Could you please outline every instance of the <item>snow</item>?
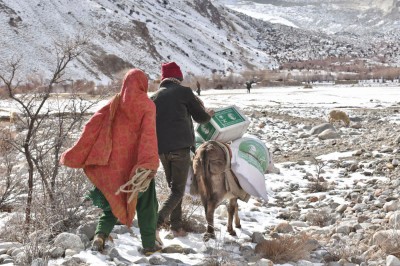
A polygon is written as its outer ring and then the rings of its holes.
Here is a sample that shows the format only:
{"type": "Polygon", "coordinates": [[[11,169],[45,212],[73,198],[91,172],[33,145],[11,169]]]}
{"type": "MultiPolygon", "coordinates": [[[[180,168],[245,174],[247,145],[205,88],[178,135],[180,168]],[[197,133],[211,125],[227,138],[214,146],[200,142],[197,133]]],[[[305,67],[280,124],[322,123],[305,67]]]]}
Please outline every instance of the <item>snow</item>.
{"type": "MultiPolygon", "coordinates": [[[[296,106],[299,115],[307,116],[309,113],[302,113],[300,106],[323,106],[327,108],[338,106],[351,106],[355,108],[369,107],[373,109],[377,102],[382,106],[391,106],[399,103],[400,91],[399,87],[372,87],[324,86],[307,90],[302,88],[290,87],[264,88],[253,88],[250,94],[246,93],[246,89],[238,90],[209,90],[203,92],[201,98],[207,107],[215,108],[235,104],[242,108],[275,106],[279,102],[281,106],[296,106]]],[[[202,253],[207,247],[222,248],[223,243],[230,240],[234,240],[240,243],[249,243],[252,232],[263,232],[268,227],[283,221],[274,217],[281,211],[276,207],[269,207],[266,203],[259,204],[260,200],[252,198],[246,203],[239,201],[239,215],[241,219],[242,229],[236,229],[237,237],[230,236],[226,230],[226,218],[224,214],[226,207],[221,205],[216,211],[215,220],[217,239],[205,243],[202,239],[203,235],[192,233],[185,237],[170,239],[163,238],[170,232],[164,230],[160,231],[165,246],[176,244],[193,249],[199,253],[186,255],[174,253],[162,255],[172,258],[177,259],[188,265],[193,265],[204,261],[206,255],[202,253]],[[253,211],[256,207],[260,211],[253,211]]],[[[290,166],[291,162],[275,164],[280,170],[281,174],[269,174],[265,175],[267,187],[273,190],[276,196],[284,197],[286,196],[304,198],[314,195],[319,196],[324,195],[338,203],[343,203],[343,199],[337,196],[322,192],[304,194],[305,183],[303,179],[304,172],[299,171],[298,165],[294,167],[290,166]],[[294,192],[279,192],[290,183],[298,184],[300,189],[294,192]]],[[[128,234],[120,235],[110,245],[116,248],[122,257],[131,262],[135,262],[142,258],[138,250],[141,245],[139,228],[131,227],[134,233],[133,237],[128,234]]],[[[369,178],[358,173],[352,173],[349,177],[340,179],[340,172],[336,169],[329,169],[329,182],[337,182],[337,187],[344,190],[348,189],[356,181],[362,185],[364,180],[369,178]]],[[[82,258],[90,265],[103,266],[107,265],[105,256],[87,251],[83,251],[74,256],[82,258]]],[[[336,152],[319,156],[318,159],[324,161],[334,160],[349,157],[354,150],[342,153],[336,152]]],[[[302,167],[306,172],[315,173],[315,165],[307,161],[302,167]]],[[[59,265],[62,259],[49,261],[49,265],[59,265]]],[[[235,246],[229,247],[225,245],[224,248],[231,248],[234,252],[235,246]]],[[[375,177],[380,180],[386,177],[375,177]]],[[[317,263],[313,265],[323,265],[317,263]]]]}
{"type": "MultiPolygon", "coordinates": [[[[161,63],[169,61],[177,61],[185,73],[207,76],[211,75],[213,70],[225,72],[229,69],[239,72],[245,70],[244,65],[251,60],[251,64],[260,69],[270,68],[276,64],[269,54],[258,49],[259,42],[248,29],[250,26],[235,15],[220,9],[217,2],[213,3],[212,10],[184,1],[169,1],[168,6],[159,1],[148,0],[144,1],[121,0],[117,2],[105,0],[80,1],[76,0],[62,1],[24,0],[19,1],[5,0],[2,8],[6,12],[0,12],[0,33],[1,37],[0,42],[0,61],[6,63],[21,56],[21,75],[37,74],[48,77],[55,65],[54,42],[64,43],[69,39],[73,39],[77,36],[86,37],[89,44],[86,50],[79,59],[70,64],[67,78],[93,80],[100,84],[108,84],[119,69],[113,69],[115,63],[107,60],[112,56],[122,62],[144,69],[152,79],[158,78],[161,63]],[[229,25],[235,25],[236,33],[229,30],[229,25]],[[226,26],[225,19],[230,21],[226,26]]],[[[0,71],[4,71],[6,64],[1,64],[0,71]]]]}

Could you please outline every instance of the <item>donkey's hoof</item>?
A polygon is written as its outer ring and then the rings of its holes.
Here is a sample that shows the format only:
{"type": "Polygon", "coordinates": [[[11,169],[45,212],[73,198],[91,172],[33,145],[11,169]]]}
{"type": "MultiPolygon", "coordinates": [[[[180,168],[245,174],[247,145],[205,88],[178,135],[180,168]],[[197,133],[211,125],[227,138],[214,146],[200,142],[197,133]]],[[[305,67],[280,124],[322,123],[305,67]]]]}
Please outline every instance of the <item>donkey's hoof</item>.
{"type": "Polygon", "coordinates": [[[214,233],[205,233],[203,237],[203,241],[206,242],[211,239],[215,239],[216,238],[214,233]]]}
{"type": "Polygon", "coordinates": [[[229,230],[229,234],[232,236],[237,236],[236,231],[234,230],[230,231],[229,230]]]}
{"type": "Polygon", "coordinates": [[[242,228],[241,225],[242,224],[239,224],[234,226],[237,228],[242,228]]]}

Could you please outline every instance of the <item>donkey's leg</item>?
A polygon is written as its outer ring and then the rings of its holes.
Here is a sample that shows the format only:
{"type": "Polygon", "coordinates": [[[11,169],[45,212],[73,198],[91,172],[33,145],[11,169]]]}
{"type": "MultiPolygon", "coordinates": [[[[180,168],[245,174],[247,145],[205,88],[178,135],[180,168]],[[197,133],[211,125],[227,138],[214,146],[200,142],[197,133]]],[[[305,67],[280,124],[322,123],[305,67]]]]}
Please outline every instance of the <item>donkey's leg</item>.
{"type": "Polygon", "coordinates": [[[235,198],[235,215],[234,213],[235,217],[235,227],[237,228],[241,228],[240,217],[239,219],[238,210],[238,205],[237,198],[235,198]]]}
{"type": "Polygon", "coordinates": [[[206,213],[207,227],[207,231],[204,236],[202,240],[207,241],[211,238],[215,239],[214,224],[214,214],[217,203],[211,200],[207,202],[206,213]]]}
{"type": "Polygon", "coordinates": [[[235,215],[235,211],[237,203],[236,198],[232,198],[231,200],[230,198],[228,209],[228,224],[227,229],[230,235],[235,236],[236,236],[236,233],[232,226],[233,220],[233,216],[235,215]]]}

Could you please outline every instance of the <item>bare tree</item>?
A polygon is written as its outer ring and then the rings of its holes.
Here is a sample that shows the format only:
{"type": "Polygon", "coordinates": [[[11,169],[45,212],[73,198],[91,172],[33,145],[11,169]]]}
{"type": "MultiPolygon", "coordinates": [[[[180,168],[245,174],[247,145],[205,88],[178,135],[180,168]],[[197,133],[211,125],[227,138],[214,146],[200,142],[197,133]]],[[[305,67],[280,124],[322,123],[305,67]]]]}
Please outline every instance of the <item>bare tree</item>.
{"type": "Polygon", "coordinates": [[[69,63],[80,56],[88,40],[77,38],[62,44],[55,44],[56,63],[50,78],[46,80],[42,78],[38,78],[40,86],[36,86],[26,93],[19,93],[24,86],[22,81],[16,78],[18,70],[22,63],[21,58],[16,59],[9,63],[8,74],[0,74],[0,79],[3,83],[8,96],[18,107],[21,113],[21,119],[18,121],[21,125],[22,131],[17,139],[11,142],[14,148],[24,155],[27,166],[28,175],[27,186],[27,196],[25,210],[25,226],[27,233],[31,224],[31,216],[34,187],[34,177],[38,176],[42,183],[44,197],[49,200],[48,201],[53,210],[56,205],[56,180],[59,173],[59,162],[60,152],[64,142],[68,139],[69,134],[76,128],[80,126],[84,116],[97,101],[87,101],[78,95],[73,94],[67,99],[62,99],[53,93],[59,84],[64,81],[63,77],[66,69],[69,63]]]}

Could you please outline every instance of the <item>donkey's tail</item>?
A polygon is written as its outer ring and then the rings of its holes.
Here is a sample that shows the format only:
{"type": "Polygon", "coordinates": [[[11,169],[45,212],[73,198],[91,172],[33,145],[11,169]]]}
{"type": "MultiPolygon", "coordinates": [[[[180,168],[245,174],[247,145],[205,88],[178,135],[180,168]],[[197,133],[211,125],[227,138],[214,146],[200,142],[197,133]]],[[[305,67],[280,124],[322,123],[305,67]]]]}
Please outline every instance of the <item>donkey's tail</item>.
{"type": "Polygon", "coordinates": [[[193,167],[194,175],[192,187],[197,188],[197,194],[199,194],[202,196],[206,196],[206,198],[209,198],[209,188],[206,175],[207,175],[207,164],[208,166],[207,159],[206,151],[207,149],[207,141],[197,148],[193,161],[193,167]]]}

